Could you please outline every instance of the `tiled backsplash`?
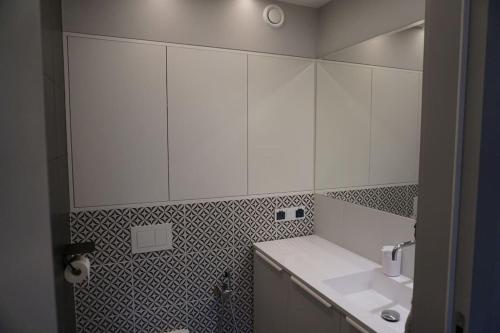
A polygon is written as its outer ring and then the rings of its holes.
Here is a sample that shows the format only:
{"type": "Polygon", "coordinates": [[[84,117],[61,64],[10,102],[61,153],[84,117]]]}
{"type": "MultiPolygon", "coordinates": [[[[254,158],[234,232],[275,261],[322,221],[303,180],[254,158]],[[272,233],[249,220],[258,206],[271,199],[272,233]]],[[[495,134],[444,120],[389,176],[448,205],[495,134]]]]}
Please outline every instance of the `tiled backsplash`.
{"type": "MultiPolygon", "coordinates": [[[[302,236],[313,233],[313,194],[300,195],[137,208],[81,211],[72,213],[70,218],[72,242],[95,241],[97,251],[91,256],[92,268],[91,280],[75,287],[75,304],[77,320],[77,333],[111,333],[120,332],[154,333],[167,332],[173,329],[189,328],[192,333],[215,333],[221,304],[212,296],[212,287],[221,281],[222,274],[227,268],[233,272],[233,301],[239,333],[253,332],[253,262],[251,244],[255,242],[302,236]],[[131,254],[130,226],[158,223],[173,223],[173,250],[138,254],[131,254]],[[274,212],[275,208],[306,205],[306,220],[274,223],[274,212]]],[[[230,317],[224,317],[224,332],[233,332],[230,317]]]]}
{"type": "MultiPolygon", "coordinates": [[[[312,194],[296,195],[175,205],[117,209],[79,211],[72,213],[70,218],[72,243],[95,241],[97,251],[90,256],[92,267],[91,281],[74,287],[78,333],[163,333],[174,329],[189,328],[192,333],[216,333],[221,304],[212,294],[213,287],[220,282],[223,272],[228,269],[233,272],[233,302],[239,333],[253,333],[253,262],[252,243],[308,235],[313,233],[314,201],[312,194]],[[165,251],[131,254],[130,226],[172,223],[174,249],[165,251]],[[279,222],[274,221],[275,208],[306,205],[306,220],[279,222]]],[[[418,195],[418,184],[328,192],[327,196],[404,216],[412,215],[413,197],[418,195]]],[[[224,332],[235,332],[230,319],[227,315],[224,319],[224,332]]]]}
{"type": "Polygon", "coordinates": [[[328,196],[337,199],[360,205],[380,210],[402,216],[409,217],[413,215],[413,198],[418,196],[418,184],[411,184],[413,185],[393,186],[361,189],[349,190],[343,190],[325,193],[328,196]]]}

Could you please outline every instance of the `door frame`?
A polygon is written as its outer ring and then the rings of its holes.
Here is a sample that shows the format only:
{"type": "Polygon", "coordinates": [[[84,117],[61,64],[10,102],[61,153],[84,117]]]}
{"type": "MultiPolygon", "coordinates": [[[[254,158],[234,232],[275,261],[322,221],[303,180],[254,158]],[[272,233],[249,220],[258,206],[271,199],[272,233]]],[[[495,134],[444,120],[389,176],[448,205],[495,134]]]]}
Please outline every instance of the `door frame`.
{"type": "Polygon", "coordinates": [[[464,115],[465,107],[465,93],[469,16],[469,0],[442,0],[426,2],[422,106],[421,148],[420,155],[418,220],[417,221],[413,310],[415,332],[454,332],[453,313],[456,253],[460,204],[464,115]]]}
{"type": "Polygon", "coordinates": [[[415,332],[497,332],[500,327],[500,321],[494,309],[498,309],[500,297],[500,271],[495,265],[500,259],[500,212],[496,198],[500,182],[500,153],[498,148],[500,141],[497,125],[500,121],[500,97],[497,90],[500,85],[500,46],[496,39],[500,33],[500,3],[488,0],[441,0],[427,3],[424,65],[420,184],[420,195],[418,211],[414,306],[415,332]]]}

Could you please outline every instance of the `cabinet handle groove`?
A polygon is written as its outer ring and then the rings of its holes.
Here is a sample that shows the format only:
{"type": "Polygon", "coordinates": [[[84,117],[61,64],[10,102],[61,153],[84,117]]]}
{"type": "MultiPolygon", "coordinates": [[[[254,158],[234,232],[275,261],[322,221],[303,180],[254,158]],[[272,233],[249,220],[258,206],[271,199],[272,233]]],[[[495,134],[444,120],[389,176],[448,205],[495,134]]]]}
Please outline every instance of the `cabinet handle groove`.
{"type": "Polygon", "coordinates": [[[291,276],[291,278],[292,282],[298,286],[318,301],[323,305],[328,308],[330,308],[332,305],[321,297],[322,296],[317,295],[315,292],[305,285],[303,283],[293,276],[291,276]]]}
{"type": "Polygon", "coordinates": [[[345,318],[347,323],[351,326],[353,327],[362,333],[371,333],[369,332],[358,324],[359,323],[354,322],[351,318],[346,316],[345,318]]]}
{"type": "Polygon", "coordinates": [[[273,262],[263,254],[260,252],[256,250],[255,253],[256,254],[262,259],[269,265],[277,271],[279,272],[282,271],[282,268],[273,262]]]}

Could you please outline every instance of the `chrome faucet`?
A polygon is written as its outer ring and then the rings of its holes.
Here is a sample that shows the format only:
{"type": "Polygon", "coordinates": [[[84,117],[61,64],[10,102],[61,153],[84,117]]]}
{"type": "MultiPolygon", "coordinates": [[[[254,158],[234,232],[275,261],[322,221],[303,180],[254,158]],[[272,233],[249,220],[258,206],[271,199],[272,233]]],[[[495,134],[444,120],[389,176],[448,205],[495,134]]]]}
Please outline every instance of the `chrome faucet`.
{"type": "Polygon", "coordinates": [[[415,244],[415,241],[408,241],[400,243],[396,245],[395,245],[392,251],[392,260],[394,261],[396,260],[397,252],[401,249],[407,247],[408,247],[415,244]]]}

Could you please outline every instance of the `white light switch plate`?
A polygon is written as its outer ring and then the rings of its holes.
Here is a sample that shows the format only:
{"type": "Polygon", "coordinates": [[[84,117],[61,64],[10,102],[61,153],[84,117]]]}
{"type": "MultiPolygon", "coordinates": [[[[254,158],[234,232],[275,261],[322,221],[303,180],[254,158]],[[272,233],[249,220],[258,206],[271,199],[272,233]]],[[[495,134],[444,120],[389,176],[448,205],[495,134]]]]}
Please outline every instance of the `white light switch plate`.
{"type": "Polygon", "coordinates": [[[164,224],[131,227],[132,253],[141,253],[165,250],[173,249],[172,238],[172,224],[168,223],[164,224]]]}

